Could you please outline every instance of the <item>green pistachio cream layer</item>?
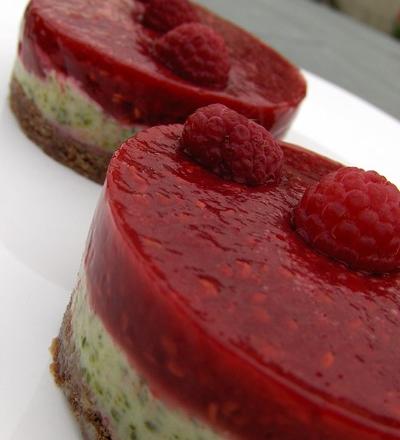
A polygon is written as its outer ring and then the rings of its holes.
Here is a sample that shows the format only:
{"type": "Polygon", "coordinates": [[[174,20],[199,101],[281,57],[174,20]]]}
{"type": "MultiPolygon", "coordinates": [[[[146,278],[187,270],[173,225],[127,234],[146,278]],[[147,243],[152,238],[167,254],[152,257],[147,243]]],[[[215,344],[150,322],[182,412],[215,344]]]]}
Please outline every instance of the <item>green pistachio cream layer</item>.
{"type": "Polygon", "coordinates": [[[108,420],[107,426],[114,440],[214,440],[222,439],[202,423],[183,413],[182,410],[169,407],[153,395],[145,379],[138,374],[119,347],[115,344],[99,318],[91,308],[84,275],[74,293],[72,304],[72,332],[73,342],[79,355],[79,369],[82,374],[82,381],[91,394],[97,408],[102,415],[104,420],[108,420]]]}
{"type": "Polygon", "coordinates": [[[141,127],[131,127],[121,123],[111,116],[106,114],[101,107],[79,88],[77,81],[51,70],[45,78],[41,78],[29,72],[18,58],[14,67],[14,76],[21,86],[27,97],[31,99],[42,114],[47,120],[63,129],[73,138],[83,143],[111,152],[125,140],[134,134],[141,127]]]}

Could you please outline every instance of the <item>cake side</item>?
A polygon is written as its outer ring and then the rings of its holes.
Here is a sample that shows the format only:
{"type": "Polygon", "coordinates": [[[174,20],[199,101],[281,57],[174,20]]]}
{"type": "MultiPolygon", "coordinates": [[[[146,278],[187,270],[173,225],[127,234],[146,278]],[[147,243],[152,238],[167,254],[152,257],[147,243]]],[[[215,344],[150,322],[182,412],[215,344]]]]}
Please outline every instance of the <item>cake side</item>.
{"type": "Polygon", "coordinates": [[[218,440],[220,437],[195,419],[167,406],[154,395],[145,379],[136,372],[134,367],[115,343],[90,305],[88,288],[83,271],[64,317],[59,337],[54,341],[52,347],[53,363],[51,368],[57,383],[63,390],[81,427],[85,440],[134,440],[138,439],[159,440],[218,440]]]}
{"type": "Polygon", "coordinates": [[[135,134],[142,127],[125,124],[109,115],[80,87],[79,83],[72,78],[53,69],[49,69],[44,77],[37,76],[25,67],[21,58],[17,57],[13,71],[13,76],[20,85],[28,98],[32,100],[45,119],[59,127],[67,134],[83,143],[90,145],[97,149],[112,152],[125,140],[135,134]]]}
{"type": "Polygon", "coordinates": [[[82,143],[63,131],[60,127],[49,121],[38,108],[36,104],[25,92],[17,78],[13,77],[11,81],[9,98],[11,108],[25,134],[34,142],[41,147],[44,152],[54,159],[83,175],[98,183],[103,183],[106,173],[107,167],[112,155],[112,152],[99,149],[90,145],[82,143]]]}
{"type": "Polygon", "coordinates": [[[73,339],[71,301],[65,313],[60,331],[59,336],[53,340],[50,350],[53,360],[50,369],[54,377],[56,383],[63,391],[70,405],[72,411],[80,427],[84,440],[111,440],[111,436],[96,406],[93,398],[87,386],[84,384],[81,369],[79,362],[79,354],[73,339]]]}

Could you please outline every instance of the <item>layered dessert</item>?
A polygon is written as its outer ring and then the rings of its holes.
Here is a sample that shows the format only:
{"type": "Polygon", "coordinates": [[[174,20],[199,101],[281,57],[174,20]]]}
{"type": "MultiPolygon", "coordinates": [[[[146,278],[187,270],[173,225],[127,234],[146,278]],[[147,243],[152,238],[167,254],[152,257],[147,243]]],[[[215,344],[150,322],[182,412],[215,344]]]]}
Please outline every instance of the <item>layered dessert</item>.
{"type": "Polygon", "coordinates": [[[196,108],[219,101],[254,119],[278,136],[282,135],[290,124],[306,92],[305,81],[297,69],[273,50],[246,32],[203,8],[183,0],[153,0],[146,2],[135,0],[99,0],[91,2],[84,0],[31,0],[25,13],[11,88],[11,106],[26,134],[54,158],[98,182],[103,182],[107,165],[113,152],[122,141],[143,128],[154,125],[183,122],[196,108]]]}
{"type": "Polygon", "coordinates": [[[86,439],[174,439],[197,440],[246,439],[250,440],[285,439],[400,439],[400,353],[397,346],[400,335],[400,191],[377,173],[346,167],[297,146],[277,142],[264,128],[219,104],[199,109],[184,123],[146,129],[127,141],[113,156],[91,230],[79,280],[53,348],[54,361],[52,368],[58,382],[69,399],[86,439]]]}

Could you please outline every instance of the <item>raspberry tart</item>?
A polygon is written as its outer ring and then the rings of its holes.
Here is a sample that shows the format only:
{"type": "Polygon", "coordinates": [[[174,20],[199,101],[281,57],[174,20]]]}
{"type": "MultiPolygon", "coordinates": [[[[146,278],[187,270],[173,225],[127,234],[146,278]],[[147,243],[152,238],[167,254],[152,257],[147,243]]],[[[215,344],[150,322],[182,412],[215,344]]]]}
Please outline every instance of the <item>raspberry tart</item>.
{"type": "Polygon", "coordinates": [[[184,123],[146,129],[127,141],[113,157],[88,241],[79,280],[66,313],[59,336],[53,344],[53,372],[71,403],[87,439],[187,439],[305,440],[314,439],[400,439],[400,387],[399,382],[400,294],[399,190],[377,174],[347,168],[302,148],[277,142],[265,129],[219,104],[199,110],[184,123]],[[339,237],[334,248],[322,248],[317,236],[335,236],[342,221],[352,225],[354,244],[339,237]],[[354,253],[339,252],[345,246],[354,253]],[[380,245],[385,243],[383,251],[370,244],[380,245]]]}
{"type": "Polygon", "coordinates": [[[11,106],[26,134],[54,158],[96,181],[102,182],[112,153],[121,142],[139,130],[151,125],[183,122],[197,108],[213,103],[220,102],[255,120],[278,136],[282,135],[291,123],[306,92],[306,84],[299,70],[262,42],[241,29],[201,7],[184,0],[153,0],[145,2],[137,0],[99,0],[92,2],[85,0],[31,0],[25,13],[11,88],[11,106]]]}

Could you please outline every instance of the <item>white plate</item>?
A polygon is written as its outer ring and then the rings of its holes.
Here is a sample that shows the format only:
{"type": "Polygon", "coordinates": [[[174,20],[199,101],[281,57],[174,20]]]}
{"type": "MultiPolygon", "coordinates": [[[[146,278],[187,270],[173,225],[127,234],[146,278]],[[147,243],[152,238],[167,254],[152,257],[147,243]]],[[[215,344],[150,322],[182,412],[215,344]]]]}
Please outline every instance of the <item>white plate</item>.
{"type": "MultiPolygon", "coordinates": [[[[80,439],[79,433],[59,390],[54,385],[48,370],[50,359],[48,347],[56,334],[75,279],[91,218],[101,188],[48,158],[20,132],[7,104],[8,84],[16,47],[16,38],[25,0],[15,0],[3,10],[0,19],[0,139],[1,156],[0,179],[0,431],[0,439],[24,440],[28,439],[57,440],[80,439]]],[[[400,126],[399,122],[351,94],[307,72],[309,94],[294,125],[287,138],[343,162],[377,170],[399,185],[400,181],[398,176],[400,126]]]]}

